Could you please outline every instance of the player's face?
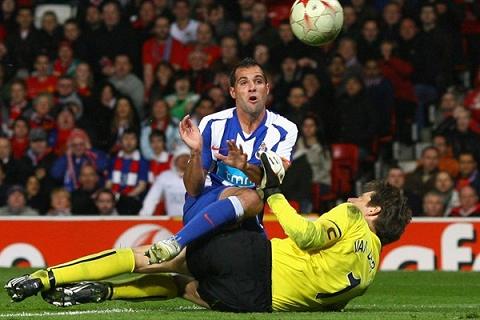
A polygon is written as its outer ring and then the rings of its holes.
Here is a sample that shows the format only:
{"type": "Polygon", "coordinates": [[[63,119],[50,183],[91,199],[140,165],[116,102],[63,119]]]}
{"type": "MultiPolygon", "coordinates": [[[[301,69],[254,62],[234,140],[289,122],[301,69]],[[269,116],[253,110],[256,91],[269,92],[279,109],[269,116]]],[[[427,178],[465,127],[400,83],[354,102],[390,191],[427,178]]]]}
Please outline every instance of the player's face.
{"type": "Polygon", "coordinates": [[[359,196],[360,197],[352,198],[348,198],[347,202],[348,202],[354,205],[365,215],[370,215],[373,213],[378,213],[379,209],[379,207],[373,207],[369,206],[369,204],[371,200],[371,198],[374,193],[374,191],[369,191],[371,192],[366,192],[359,196]]]}
{"type": "Polygon", "coordinates": [[[234,87],[230,87],[230,93],[232,98],[236,100],[236,104],[238,109],[247,114],[252,115],[259,114],[265,110],[265,106],[269,92],[269,85],[260,67],[256,66],[251,67],[237,69],[235,74],[236,78],[234,87]]]}

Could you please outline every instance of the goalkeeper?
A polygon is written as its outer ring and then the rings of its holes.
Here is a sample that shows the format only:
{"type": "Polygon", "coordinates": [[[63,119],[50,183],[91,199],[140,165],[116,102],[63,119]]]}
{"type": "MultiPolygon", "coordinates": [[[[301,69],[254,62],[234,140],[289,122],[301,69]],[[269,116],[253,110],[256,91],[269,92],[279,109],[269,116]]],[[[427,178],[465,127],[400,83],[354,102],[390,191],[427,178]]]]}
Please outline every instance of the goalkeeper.
{"type": "Polygon", "coordinates": [[[266,183],[264,190],[265,198],[277,217],[288,238],[267,240],[260,233],[243,229],[223,232],[191,244],[179,256],[168,262],[150,265],[143,253],[144,248],[111,250],[11,280],[5,286],[13,300],[20,300],[41,291],[45,300],[55,305],[64,306],[89,302],[98,302],[111,299],[150,298],[156,297],[169,298],[180,296],[200,305],[214,310],[240,312],[341,310],[352,299],[363,294],[372,282],[378,269],[381,246],[398,240],[412,216],[400,191],[384,182],[374,181],[366,184],[366,192],[357,198],[350,198],[347,203],[341,204],[314,221],[305,220],[290,206],[279,190],[279,180],[270,167],[279,159],[272,152],[266,152],[261,157],[266,183]],[[99,280],[125,272],[177,272],[181,275],[159,274],[142,276],[121,282],[76,282],[87,280],[99,280]]]}

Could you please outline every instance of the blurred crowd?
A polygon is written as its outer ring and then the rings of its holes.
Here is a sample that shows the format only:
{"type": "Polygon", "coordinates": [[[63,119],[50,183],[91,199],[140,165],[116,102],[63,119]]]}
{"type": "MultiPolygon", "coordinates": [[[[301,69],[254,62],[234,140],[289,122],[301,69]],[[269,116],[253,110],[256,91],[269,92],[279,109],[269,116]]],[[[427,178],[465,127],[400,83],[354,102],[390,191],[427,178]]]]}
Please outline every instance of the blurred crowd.
{"type": "Polygon", "coordinates": [[[182,144],[177,128],[179,120],[188,113],[197,124],[206,115],[234,106],[229,91],[229,75],[233,66],[245,57],[252,57],[265,68],[271,89],[267,108],[283,115],[298,125],[300,135],[284,185],[284,193],[304,212],[318,212],[345,195],[336,188],[334,145],[354,145],[358,170],[349,182],[373,177],[375,164],[381,160],[385,177],[407,195],[415,216],[480,216],[480,178],[477,168],[480,154],[480,2],[473,0],[361,0],[341,1],[345,17],[343,30],[335,41],[322,47],[308,47],[293,36],[288,19],[291,1],[217,0],[106,0],[64,1],[2,0],[0,15],[0,161],[0,215],[181,215],[185,189],[181,179],[189,157],[189,150],[182,144]],[[425,143],[413,172],[405,172],[391,145],[411,146],[420,142],[425,143]],[[55,9],[71,9],[67,15],[55,9]]]}

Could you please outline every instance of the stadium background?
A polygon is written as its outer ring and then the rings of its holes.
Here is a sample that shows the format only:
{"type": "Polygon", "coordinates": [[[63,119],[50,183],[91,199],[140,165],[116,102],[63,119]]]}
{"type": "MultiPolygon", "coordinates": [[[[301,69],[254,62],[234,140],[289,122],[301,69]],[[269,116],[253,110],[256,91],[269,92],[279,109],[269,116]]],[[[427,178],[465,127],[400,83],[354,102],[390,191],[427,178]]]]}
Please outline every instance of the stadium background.
{"type": "MultiPolygon", "coordinates": [[[[112,173],[115,157],[121,149],[120,136],[127,129],[138,134],[148,176],[152,177],[167,169],[179,143],[175,132],[179,117],[188,112],[197,121],[207,114],[233,105],[228,93],[228,75],[231,67],[243,57],[252,56],[266,69],[272,89],[267,107],[297,122],[301,135],[284,188],[291,203],[303,212],[320,213],[360,190],[362,183],[373,178],[388,178],[408,195],[416,217],[399,246],[386,247],[382,256],[392,253],[388,269],[405,268],[427,270],[480,270],[479,221],[472,217],[480,215],[478,197],[480,182],[476,166],[479,158],[480,84],[480,5],[478,1],[364,0],[341,1],[345,14],[345,27],[335,42],[322,48],[306,47],[292,36],[287,21],[291,1],[226,1],[200,0],[189,3],[157,0],[147,1],[56,1],[2,0],[0,17],[0,84],[1,88],[0,187],[0,222],[0,266],[38,266],[66,258],[58,249],[58,243],[68,243],[76,230],[93,229],[87,238],[77,233],[75,243],[99,251],[95,244],[124,245],[147,243],[179,228],[179,221],[170,217],[181,212],[165,212],[165,204],[158,205],[154,214],[165,217],[108,217],[104,215],[130,215],[139,211],[152,179],[140,195],[132,197],[112,187],[104,188],[112,173]],[[153,28],[158,15],[187,23],[192,29],[186,34],[153,28]],[[157,129],[166,137],[165,147],[154,157],[148,135],[157,129]],[[84,143],[87,148],[78,167],[68,162],[76,142],[84,143]],[[134,234],[123,244],[115,243],[131,227],[155,225],[134,234]],[[112,204],[100,215],[97,202],[100,193],[105,194],[112,204]],[[111,235],[108,226],[124,220],[132,224],[111,235]],[[38,215],[46,217],[23,218],[18,215],[38,215]],[[67,223],[68,227],[58,229],[58,223],[67,223]],[[52,230],[44,237],[41,230],[52,230]]],[[[478,280],[465,274],[382,273],[370,299],[353,308],[361,319],[365,308],[373,308],[375,317],[395,317],[402,319],[408,316],[476,318],[480,315],[469,297],[462,299],[462,293],[478,291],[478,280]],[[438,313],[418,307],[408,294],[417,284],[425,297],[436,290],[450,290],[450,297],[424,299],[425,303],[436,307],[438,313]],[[390,283],[400,287],[396,301],[388,301],[381,309],[382,293],[390,283]]],[[[270,236],[281,235],[273,218],[267,217],[267,226],[273,226],[270,236]]],[[[4,268],[3,281],[19,272],[4,268]]],[[[2,296],[2,310],[23,310],[12,308],[2,296]]],[[[174,303],[171,310],[182,310],[182,304],[174,303]]],[[[44,308],[32,303],[32,313],[44,308]]]]}

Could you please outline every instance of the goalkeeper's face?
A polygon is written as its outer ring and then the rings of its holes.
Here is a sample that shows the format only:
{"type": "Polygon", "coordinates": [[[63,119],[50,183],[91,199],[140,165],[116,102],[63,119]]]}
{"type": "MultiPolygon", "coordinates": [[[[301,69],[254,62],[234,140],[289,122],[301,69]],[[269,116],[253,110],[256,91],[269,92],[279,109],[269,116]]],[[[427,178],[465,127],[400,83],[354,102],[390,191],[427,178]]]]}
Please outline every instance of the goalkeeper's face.
{"type": "Polygon", "coordinates": [[[370,206],[370,202],[372,197],[374,193],[374,191],[369,191],[371,192],[366,192],[359,196],[360,197],[352,198],[348,198],[347,202],[348,202],[354,205],[362,212],[364,216],[374,216],[378,214],[381,210],[382,209],[378,206],[370,206]]]}
{"type": "Polygon", "coordinates": [[[237,68],[235,75],[235,86],[230,88],[231,97],[236,100],[236,105],[239,110],[249,115],[260,115],[265,109],[268,93],[269,95],[269,85],[265,76],[260,67],[256,66],[241,68],[237,68]]]}

